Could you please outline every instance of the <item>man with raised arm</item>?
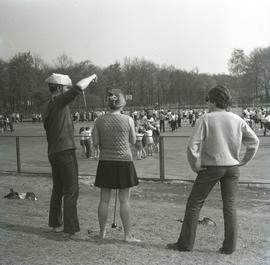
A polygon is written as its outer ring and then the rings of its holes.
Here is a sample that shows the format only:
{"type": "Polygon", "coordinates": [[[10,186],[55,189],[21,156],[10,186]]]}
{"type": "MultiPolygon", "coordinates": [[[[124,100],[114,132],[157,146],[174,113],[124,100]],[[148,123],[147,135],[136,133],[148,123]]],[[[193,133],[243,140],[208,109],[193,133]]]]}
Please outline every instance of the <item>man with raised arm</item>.
{"type": "Polygon", "coordinates": [[[69,76],[60,74],[53,74],[44,81],[48,84],[51,95],[51,98],[47,104],[43,116],[44,127],[46,131],[48,146],[48,156],[52,171],[53,186],[50,203],[49,218],[49,227],[52,227],[52,231],[57,232],[62,232],[68,233],[71,239],[86,239],[79,233],[80,229],[77,213],[77,200],[79,195],[78,180],[78,165],[75,151],[74,128],[69,107],[69,103],[77,96],[81,94],[87,88],[91,81],[96,80],[96,74],[83,79],[73,86],[69,76]],[[62,206],[63,208],[63,217],[62,214],[62,206]]]}

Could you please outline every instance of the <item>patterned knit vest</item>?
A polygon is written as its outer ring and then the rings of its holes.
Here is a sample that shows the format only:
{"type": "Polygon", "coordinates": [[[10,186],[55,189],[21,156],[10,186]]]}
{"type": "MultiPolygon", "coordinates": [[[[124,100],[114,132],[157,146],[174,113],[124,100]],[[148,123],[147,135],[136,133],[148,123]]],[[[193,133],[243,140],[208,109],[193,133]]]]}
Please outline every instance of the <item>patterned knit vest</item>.
{"type": "Polygon", "coordinates": [[[100,156],[99,158],[100,160],[119,161],[132,161],[132,155],[129,143],[129,136],[131,128],[129,121],[129,116],[121,114],[107,114],[99,117],[96,121],[96,127],[98,131],[99,139],[100,156]]]}

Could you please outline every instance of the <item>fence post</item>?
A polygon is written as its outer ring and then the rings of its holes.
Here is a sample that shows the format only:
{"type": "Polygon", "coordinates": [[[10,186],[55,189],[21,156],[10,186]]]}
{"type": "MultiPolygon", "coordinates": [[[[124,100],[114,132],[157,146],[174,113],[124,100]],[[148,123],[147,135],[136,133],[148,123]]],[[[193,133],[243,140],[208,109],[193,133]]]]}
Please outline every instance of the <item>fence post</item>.
{"type": "Polygon", "coordinates": [[[17,172],[20,173],[21,173],[21,168],[20,153],[20,145],[19,136],[16,136],[16,147],[17,163],[17,172]]]}
{"type": "Polygon", "coordinates": [[[162,136],[160,136],[159,141],[159,148],[160,148],[159,153],[159,157],[160,173],[160,180],[165,180],[165,172],[164,155],[164,137],[162,136]]]}

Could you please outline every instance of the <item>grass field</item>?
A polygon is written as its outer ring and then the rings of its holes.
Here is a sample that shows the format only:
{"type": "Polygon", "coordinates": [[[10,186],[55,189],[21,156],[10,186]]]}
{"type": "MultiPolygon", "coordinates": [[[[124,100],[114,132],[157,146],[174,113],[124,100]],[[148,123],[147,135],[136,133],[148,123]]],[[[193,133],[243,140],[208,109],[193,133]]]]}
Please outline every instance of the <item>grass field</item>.
{"type": "MultiPolygon", "coordinates": [[[[81,176],[80,179],[80,194],[78,202],[78,213],[82,231],[90,230],[91,234],[88,241],[71,241],[63,234],[56,235],[50,232],[47,226],[49,203],[52,185],[50,178],[40,174],[26,174],[6,173],[2,171],[16,171],[16,152],[15,138],[5,137],[0,137],[0,197],[0,265],[113,265],[139,265],[143,264],[152,265],[175,264],[192,265],[265,265],[270,264],[270,190],[258,185],[240,185],[238,199],[238,216],[239,230],[237,251],[231,255],[223,255],[216,253],[223,240],[223,224],[222,207],[219,184],[215,186],[206,201],[199,218],[206,216],[214,220],[218,226],[209,226],[199,225],[194,250],[190,253],[183,253],[171,251],[165,249],[166,244],[177,240],[181,226],[180,220],[184,215],[186,201],[191,188],[191,183],[176,181],[161,182],[147,181],[141,181],[139,186],[132,189],[131,201],[132,205],[132,226],[134,235],[143,241],[139,244],[127,244],[122,241],[123,235],[119,213],[116,218],[117,229],[111,228],[114,200],[111,201],[108,225],[107,239],[102,241],[97,238],[98,232],[97,209],[99,197],[99,189],[93,186],[94,176],[98,161],[84,159],[80,155],[80,150],[77,151],[81,176]],[[18,193],[32,191],[37,195],[38,201],[18,200],[10,200],[2,198],[8,193],[11,187],[18,193]]],[[[28,123],[15,125],[14,135],[24,136],[29,135],[40,137],[20,137],[22,167],[23,171],[42,173],[50,172],[46,151],[47,146],[41,124],[28,123]]],[[[185,150],[188,137],[171,137],[176,136],[190,135],[191,128],[187,126],[175,133],[168,132],[165,141],[165,164],[166,178],[184,179],[194,179],[194,175],[187,164],[185,150]]],[[[259,151],[256,157],[250,164],[243,168],[241,180],[260,181],[269,182],[269,157],[270,137],[260,137],[261,142],[259,151]]],[[[151,178],[159,178],[159,162],[158,153],[153,156],[141,161],[135,160],[136,168],[140,177],[151,178]]],[[[81,124],[76,124],[77,133],[81,124]]],[[[79,147],[79,137],[76,142],[79,147]]]]}
{"type": "Polygon", "coordinates": [[[182,253],[164,249],[166,244],[177,240],[181,225],[179,221],[184,215],[184,209],[187,197],[190,191],[191,185],[182,183],[141,181],[140,185],[133,189],[131,198],[132,210],[132,228],[134,235],[143,241],[139,244],[127,244],[122,241],[123,235],[120,218],[117,210],[116,222],[118,229],[112,229],[114,199],[111,200],[106,240],[101,241],[97,238],[98,232],[97,210],[99,190],[92,185],[93,178],[80,178],[80,195],[78,203],[78,211],[82,232],[90,228],[91,233],[88,241],[72,241],[62,234],[54,235],[47,227],[49,200],[52,186],[50,178],[25,175],[18,176],[10,174],[6,175],[0,174],[0,264],[5,265],[95,265],[162,265],[166,264],[175,265],[181,264],[186,265],[265,265],[270,264],[270,190],[259,188],[240,186],[238,200],[238,216],[239,230],[237,251],[230,256],[218,254],[217,249],[221,246],[223,238],[223,227],[222,208],[219,185],[216,186],[210,194],[201,212],[200,218],[206,216],[214,220],[218,226],[209,226],[199,225],[194,250],[190,253],[182,253]],[[2,199],[11,186],[18,192],[32,191],[38,196],[36,201],[2,199]]]}

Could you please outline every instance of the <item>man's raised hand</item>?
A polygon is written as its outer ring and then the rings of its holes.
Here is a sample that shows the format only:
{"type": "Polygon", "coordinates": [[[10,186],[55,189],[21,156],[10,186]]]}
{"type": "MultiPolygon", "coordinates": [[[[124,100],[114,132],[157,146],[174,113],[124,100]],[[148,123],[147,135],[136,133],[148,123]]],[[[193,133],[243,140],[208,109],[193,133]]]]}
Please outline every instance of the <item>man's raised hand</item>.
{"type": "Polygon", "coordinates": [[[95,74],[92,75],[86,78],[80,80],[76,85],[83,91],[85,90],[92,81],[96,81],[97,79],[97,75],[95,74]]]}

